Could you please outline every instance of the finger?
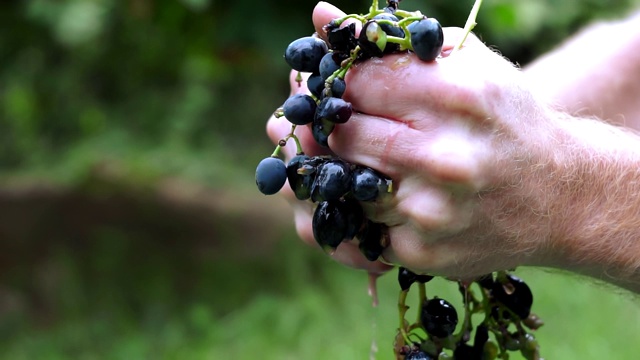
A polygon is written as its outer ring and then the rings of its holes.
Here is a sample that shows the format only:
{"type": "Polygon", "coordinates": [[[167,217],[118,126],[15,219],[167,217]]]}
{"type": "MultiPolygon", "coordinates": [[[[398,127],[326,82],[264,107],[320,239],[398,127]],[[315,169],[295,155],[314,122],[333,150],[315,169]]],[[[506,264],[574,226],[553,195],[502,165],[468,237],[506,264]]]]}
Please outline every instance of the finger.
{"type": "MultiPolygon", "coordinates": [[[[328,39],[324,30],[324,26],[330,23],[332,20],[343,17],[346,15],[343,11],[331,4],[320,1],[314,9],[312,17],[313,23],[317,33],[325,40],[328,39]]],[[[354,22],[356,26],[355,33],[358,36],[362,24],[358,21],[354,19],[348,19],[342,23],[340,27],[346,26],[354,22]]]]}
{"type": "Polygon", "coordinates": [[[352,115],[347,123],[336,126],[329,138],[329,145],[335,154],[350,162],[370,167],[379,171],[394,179],[400,175],[402,170],[398,163],[397,159],[411,152],[410,146],[417,136],[421,136],[420,133],[410,128],[404,123],[379,117],[356,113],[352,115]]]}
{"type": "Polygon", "coordinates": [[[323,27],[333,20],[342,17],[346,15],[343,11],[331,4],[326,2],[320,1],[313,10],[312,19],[315,29],[318,34],[324,35],[323,27]]]}
{"type": "Polygon", "coordinates": [[[374,274],[382,274],[393,268],[391,265],[385,264],[379,261],[370,261],[366,259],[359,249],[357,243],[353,242],[345,242],[340,245],[332,255],[335,260],[343,264],[352,268],[364,270],[374,274]]]}

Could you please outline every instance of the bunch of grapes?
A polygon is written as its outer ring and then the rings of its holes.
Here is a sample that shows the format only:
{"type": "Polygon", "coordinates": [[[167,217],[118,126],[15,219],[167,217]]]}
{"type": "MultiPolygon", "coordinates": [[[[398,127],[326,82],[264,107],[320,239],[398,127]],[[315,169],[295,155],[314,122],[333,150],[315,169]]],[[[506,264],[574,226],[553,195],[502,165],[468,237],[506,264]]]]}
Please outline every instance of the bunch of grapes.
{"type": "MultiPolygon", "coordinates": [[[[400,0],[388,0],[386,7],[379,9],[378,1],[374,0],[367,15],[350,14],[332,21],[323,28],[326,41],[317,34],[300,38],[289,44],[284,53],[285,62],[298,73],[297,82],[302,83],[301,73],[311,73],[307,79],[308,94],[297,94],[289,97],[275,113],[276,117],[285,117],[291,124],[291,130],[278,144],[272,155],[262,160],[256,170],[256,183],[262,194],[276,194],[287,182],[298,200],[314,202],[315,208],[312,222],[314,238],[325,251],[332,252],[344,241],[357,241],[360,250],[369,261],[377,261],[388,243],[386,225],[368,219],[362,205],[368,202],[380,202],[393,193],[392,179],[376,170],[330,155],[307,156],[295,132],[297,126],[308,126],[316,142],[329,150],[329,138],[335,127],[348,121],[353,111],[351,104],[343,99],[346,88],[345,76],[353,64],[394,53],[411,52],[424,62],[434,62],[441,53],[444,39],[442,27],[436,19],[427,17],[418,11],[408,12],[398,8],[400,0]],[[281,159],[281,150],[290,140],[295,141],[296,155],[286,163],[281,159]],[[359,35],[354,22],[362,24],[359,35]]],[[[432,277],[413,273],[400,267],[399,280],[401,289],[399,302],[400,322],[394,348],[397,359],[508,359],[508,351],[519,351],[528,359],[540,359],[536,340],[524,327],[534,331],[543,323],[530,312],[533,299],[530,289],[522,280],[506,272],[490,274],[472,282],[457,281],[464,300],[465,313],[460,332],[453,334],[459,322],[457,312],[448,301],[436,297],[427,299],[425,285],[432,277]],[[414,324],[405,321],[407,292],[415,282],[420,289],[419,318],[414,324]],[[485,314],[483,321],[474,329],[471,319],[474,314],[485,314]],[[470,288],[476,283],[483,297],[478,299],[470,288]],[[492,333],[495,341],[489,340],[492,333]],[[475,334],[471,345],[471,334],[475,334]]],[[[474,20],[481,1],[477,1],[469,19],[474,20]]],[[[468,34],[475,22],[468,20],[466,28],[468,34]]]]}
{"type": "Polygon", "coordinates": [[[398,276],[398,282],[401,288],[398,305],[400,322],[394,348],[397,359],[429,360],[442,359],[468,360],[509,359],[509,351],[518,351],[528,360],[541,360],[538,343],[531,332],[536,330],[544,324],[531,310],[533,299],[532,291],[523,280],[505,271],[489,274],[469,282],[461,281],[457,282],[464,306],[464,314],[460,325],[458,313],[452,304],[446,300],[436,297],[428,298],[425,286],[433,277],[428,275],[420,275],[400,266],[398,276]],[[418,319],[413,323],[408,322],[405,316],[409,307],[405,304],[409,290],[414,283],[419,287],[418,319]],[[483,320],[474,326],[474,320],[479,316],[483,320]],[[481,297],[476,297],[476,291],[480,291],[481,297]]]}

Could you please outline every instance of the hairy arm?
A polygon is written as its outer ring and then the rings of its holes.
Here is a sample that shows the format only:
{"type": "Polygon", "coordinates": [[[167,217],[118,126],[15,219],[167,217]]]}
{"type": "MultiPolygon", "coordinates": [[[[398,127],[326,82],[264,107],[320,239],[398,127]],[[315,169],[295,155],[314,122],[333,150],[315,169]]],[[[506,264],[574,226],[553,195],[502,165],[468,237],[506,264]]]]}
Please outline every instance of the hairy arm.
{"type": "Polygon", "coordinates": [[[524,72],[532,88],[556,107],[578,116],[594,116],[612,123],[640,130],[640,25],[640,11],[623,20],[597,23],[588,27],[550,53],[543,56],[524,68],[524,72]]]}

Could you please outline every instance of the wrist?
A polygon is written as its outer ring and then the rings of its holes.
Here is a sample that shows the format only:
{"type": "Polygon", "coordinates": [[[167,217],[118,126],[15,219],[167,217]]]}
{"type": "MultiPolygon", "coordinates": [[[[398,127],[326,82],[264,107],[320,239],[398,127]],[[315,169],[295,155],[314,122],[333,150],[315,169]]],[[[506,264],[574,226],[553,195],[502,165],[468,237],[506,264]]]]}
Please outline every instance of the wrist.
{"type": "Polygon", "coordinates": [[[547,177],[547,184],[541,188],[547,191],[549,230],[548,238],[543,249],[531,265],[551,266],[587,275],[634,289],[633,282],[639,278],[640,259],[640,194],[640,137],[629,132],[594,120],[572,118],[560,115],[554,120],[553,141],[549,147],[551,167],[539,175],[547,177]]]}

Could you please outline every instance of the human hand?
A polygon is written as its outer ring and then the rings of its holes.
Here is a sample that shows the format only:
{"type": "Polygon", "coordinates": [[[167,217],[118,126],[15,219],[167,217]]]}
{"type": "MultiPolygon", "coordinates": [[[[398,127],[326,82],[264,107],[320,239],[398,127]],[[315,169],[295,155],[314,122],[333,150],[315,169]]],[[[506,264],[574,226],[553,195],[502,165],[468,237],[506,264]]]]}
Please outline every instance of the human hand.
{"type": "MultiPolygon", "coordinates": [[[[445,40],[442,57],[432,64],[419,61],[414,55],[400,54],[370,60],[352,67],[347,76],[347,90],[343,98],[351,102],[355,111],[348,123],[337,126],[328,141],[332,152],[348,161],[377,169],[394,179],[393,199],[372,206],[365,204],[368,218],[389,225],[390,245],[383,254],[384,259],[420,272],[455,277],[471,277],[528,263],[534,263],[550,234],[546,195],[536,187],[538,180],[533,173],[542,168],[530,165],[546,163],[545,152],[540,146],[545,140],[544,126],[546,113],[520,84],[521,72],[470,35],[462,49],[450,56],[451,49],[463,36],[462,28],[444,28],[445,40]],[[525,180],[528,171],[533,179],[525,180]],[[522,171],[523,164],[530,167],[522,171]]],[[[341,262],[374,272],[383,272],[389,267],[379,262],[369,263],[353,244],[344,242],[333,256],[341,262]]],[[[294,206],[297,233],[307,242],[315,244],[311,227],[312,203],[296,201],[286,186],[284,191],[294,206]]],[[[313,14],[314,25],[320,34],[323,25],[344,14],[328,3],[319,3],[313,14]]],[[[301,127],[296,132],[307,154],[317,155],[328,151],[316,145],[307,128],[301,127]]],[[[268,133],[275,143],[291,130],[285,118],[269,120],[268,133]]],[[[305,91],[307,86],[296,83],[292,73],[292,93],[305,91]]],[[[294,150],[289,147],[286,156],[293,156],[294,150]]]]}

